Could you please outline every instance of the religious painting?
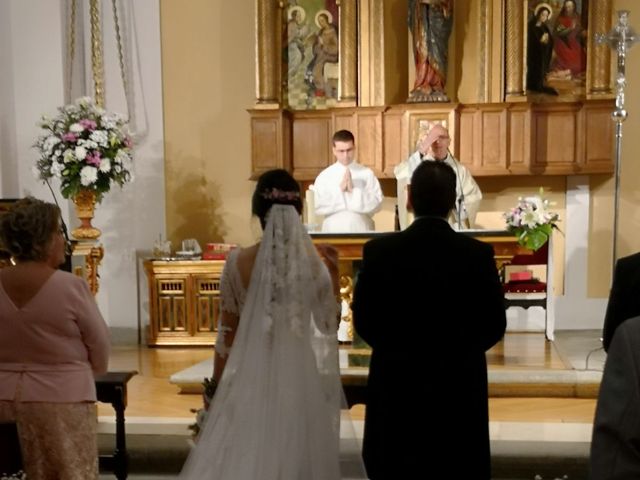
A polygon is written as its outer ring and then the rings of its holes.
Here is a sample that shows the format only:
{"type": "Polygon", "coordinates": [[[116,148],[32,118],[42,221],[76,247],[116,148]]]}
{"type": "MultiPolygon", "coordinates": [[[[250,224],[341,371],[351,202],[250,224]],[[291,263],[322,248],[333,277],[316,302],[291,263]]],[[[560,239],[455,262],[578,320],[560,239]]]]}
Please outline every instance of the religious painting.
{"type": "Polygon", "coordinates": [[[284,95],[289,108],[296,110],[308,110],[336,107],[338,97],[339,65],[339,30],[338,7],[335,0],[288,0],[285,25],[283,46],[284,95]]]}
{"type": "Polygon", "coordinates": [[[526,90],[531,93],[546,95],[550,97],[585,96],[585,90],[587,63],[588,23],[588,0],[528,0],[526,43],[526,90]]]}

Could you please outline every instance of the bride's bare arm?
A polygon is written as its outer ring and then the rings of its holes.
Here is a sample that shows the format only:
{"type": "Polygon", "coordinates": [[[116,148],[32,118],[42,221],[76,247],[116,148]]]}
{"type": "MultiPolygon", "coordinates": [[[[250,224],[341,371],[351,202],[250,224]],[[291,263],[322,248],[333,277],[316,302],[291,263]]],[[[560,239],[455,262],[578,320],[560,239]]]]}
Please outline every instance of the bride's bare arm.
{"type": "Polygon", "coordinates": [[[337,297],[340,289],[339,284],[338,254],[337,248],[329,244],[317,244],[316,248],[318,252],[329,272],[332,283],[334,295],[337,297]]]}

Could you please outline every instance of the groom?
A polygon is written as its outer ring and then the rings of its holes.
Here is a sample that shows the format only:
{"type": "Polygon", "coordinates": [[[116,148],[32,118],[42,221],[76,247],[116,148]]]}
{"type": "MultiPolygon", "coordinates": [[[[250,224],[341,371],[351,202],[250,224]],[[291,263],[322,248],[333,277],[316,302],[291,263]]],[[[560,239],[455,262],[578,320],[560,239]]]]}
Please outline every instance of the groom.
{"type": "Polygon", "coordinates": [[[490,479],[487,366],[484,353],[502,338],[506,325],[502,286],[498,277],[492,246],[452,230],[446,219],[453,208],[456,196],[456,174],[445,162],[423,162],[416,169],[411,179],[409,202],[417,218],[406,230],[369,241],[365,244],[362,263],[356,283],[352,307],[355,330],[373,348],[368,380],[363,455],[370,480],[406,478],[428,478],[437,470],[450,472],[451,478],[490,479]]]}

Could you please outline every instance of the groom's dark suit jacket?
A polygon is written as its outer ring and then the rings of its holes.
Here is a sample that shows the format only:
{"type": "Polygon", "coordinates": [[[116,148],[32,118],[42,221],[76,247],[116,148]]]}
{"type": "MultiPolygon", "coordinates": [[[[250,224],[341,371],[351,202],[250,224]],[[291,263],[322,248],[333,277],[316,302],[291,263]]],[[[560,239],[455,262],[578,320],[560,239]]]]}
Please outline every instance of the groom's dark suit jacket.
{"type": "Polygon", "coordinates": [[[616,265],[604,323],[603,336],[603,342],[604,348],[608,351],[611,342],[616,329],[621,323],[630,318],[640,315],[640,252],[620,259],[616,263],[616,265]]]}
{"type": "Polygon", "coordinates": [[[445,220],[429,217],[417,219],[407,230],[371,240],[365,244],[362,263],[357,279],[352,307],[356,332],[373,348],[368,383],[363,455],[370,479],[431,478],[439,471],[452,478],[490,479],[490,463],[486,351],[502,338],[506,325],[503,292],[490,245],[454,231],[445,220]]]}

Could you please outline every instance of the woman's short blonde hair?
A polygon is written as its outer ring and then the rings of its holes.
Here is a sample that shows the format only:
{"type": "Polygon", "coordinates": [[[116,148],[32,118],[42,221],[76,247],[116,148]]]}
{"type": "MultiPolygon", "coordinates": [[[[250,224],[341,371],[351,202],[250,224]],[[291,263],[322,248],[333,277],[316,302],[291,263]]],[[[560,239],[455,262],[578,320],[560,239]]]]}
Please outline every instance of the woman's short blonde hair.
{"type": "Polygon", "coordinates": [[[60,216],[60,209],[54,204],[45,202],[32,197],[26,197],[12,205],[9,210],[0,215],[0,248],[7,251],[14,259],[21,261],[27,261],[31,260],[42,261],[46,259],[48,254],[48,247],[53,235],[59,228],[60,216]]]}

